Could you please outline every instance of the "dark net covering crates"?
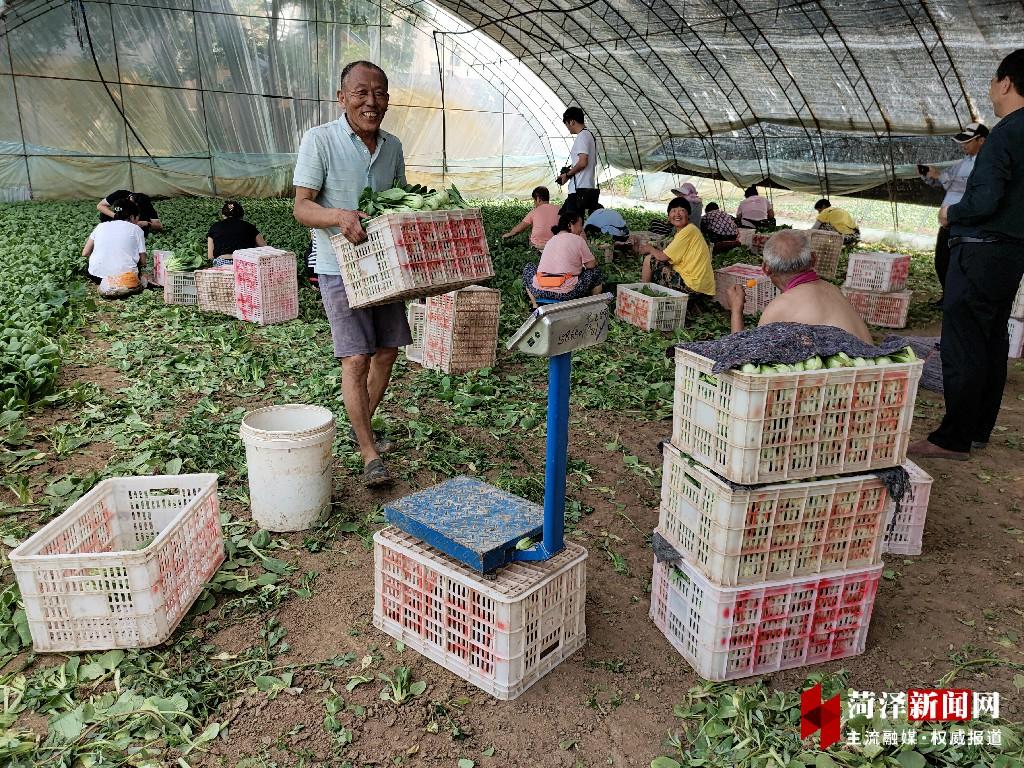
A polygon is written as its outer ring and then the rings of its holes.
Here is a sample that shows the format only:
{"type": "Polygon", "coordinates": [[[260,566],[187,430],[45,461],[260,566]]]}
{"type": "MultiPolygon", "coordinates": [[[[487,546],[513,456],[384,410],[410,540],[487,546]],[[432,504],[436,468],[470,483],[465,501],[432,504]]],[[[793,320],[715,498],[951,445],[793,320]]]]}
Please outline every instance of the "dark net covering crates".
{"type": "Polygon", "coordinates": [[[495,363],[501,297],[500,290],[471,286],[466,288],[427,298],[423,329],[422,365],[426,368],[457,374],[491,366],[495,363]]]}

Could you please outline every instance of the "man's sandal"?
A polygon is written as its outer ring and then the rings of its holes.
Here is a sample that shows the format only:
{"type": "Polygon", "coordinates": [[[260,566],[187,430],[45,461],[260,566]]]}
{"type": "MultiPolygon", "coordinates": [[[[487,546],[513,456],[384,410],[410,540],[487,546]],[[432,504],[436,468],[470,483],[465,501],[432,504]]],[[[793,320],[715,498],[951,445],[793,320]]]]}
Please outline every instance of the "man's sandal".
{"type": "Polygon", "coordinates": [[[362,474],[362,482],[366,487],[371,488],[386,486],[392,484],[393,478],[381,458],[375,458],[366,465],[362,474]]]}
{"type": "MultiPolygon", "coordinates": [[[[375,430],[373,432],[376,452],[382,455],[391,451],[394,446],[393,441],[375,430]]],[[[355,433],[354,429],[350,428],[348,435],[350,441],[358,446],[358,439],[355,433]]]]}

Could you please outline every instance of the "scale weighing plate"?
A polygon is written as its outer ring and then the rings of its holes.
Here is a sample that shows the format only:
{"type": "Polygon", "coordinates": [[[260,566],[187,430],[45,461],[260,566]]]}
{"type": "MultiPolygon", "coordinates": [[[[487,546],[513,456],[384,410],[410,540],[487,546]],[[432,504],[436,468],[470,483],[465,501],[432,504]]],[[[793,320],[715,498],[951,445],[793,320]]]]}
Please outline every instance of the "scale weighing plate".
{"type": "Polygon", "coordinates": [[[516,544],[524,538],[539,540],[543,534],[544,508],[474,478],[459,476],[390,503],[384,509],[385,518],[389,523],[481,573],[489,573],[515,560],[516,544]]]}
{"type": "Polygon", "coordinates": [[[608,334],[610,310],[609,303],[615,298],[609,293],[579,299],[540,306],[517,331],[507,343],[507,348],[534,356],[553,357],[603,342],[608,334]]]}

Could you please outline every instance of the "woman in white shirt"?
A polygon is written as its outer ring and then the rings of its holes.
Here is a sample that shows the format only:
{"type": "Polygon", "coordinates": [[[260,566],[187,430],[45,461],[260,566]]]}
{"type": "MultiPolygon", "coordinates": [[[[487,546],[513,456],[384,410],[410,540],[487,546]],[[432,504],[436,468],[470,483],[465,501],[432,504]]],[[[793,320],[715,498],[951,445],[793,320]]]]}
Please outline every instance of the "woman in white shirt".
{"type": "Polygon", "coordinates": [[[125,199],[110,206],[115,219],[98,224],[90,235],[82,251],[82,256],[88,258],[88,275],[93,282],[102,283],[105,278],[109,284],[128,289],[141,289],[139,270],[145,267],[146,248],[143,230],[138,226],[139,208],[133,201],[125,199]]]}

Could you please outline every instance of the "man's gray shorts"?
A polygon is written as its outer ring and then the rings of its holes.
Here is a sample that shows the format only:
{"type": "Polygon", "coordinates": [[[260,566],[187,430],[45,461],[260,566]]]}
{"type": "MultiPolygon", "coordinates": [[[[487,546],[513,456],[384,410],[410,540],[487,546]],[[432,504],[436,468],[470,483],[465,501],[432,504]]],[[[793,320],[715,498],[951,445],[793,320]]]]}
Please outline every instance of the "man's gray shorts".
{"type": "Polygon", "coordinates": [[[355,309],[350,309],[342,277],[338,275],[318,275],[319,288],[326,314],[330,324],[335,358],[341,358],[363,354],[372,355],[379,348],[395,348],[410,345],[412,338],[406,315],[404,302],[400,301],[384,305],[355,309]]]}

